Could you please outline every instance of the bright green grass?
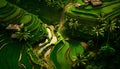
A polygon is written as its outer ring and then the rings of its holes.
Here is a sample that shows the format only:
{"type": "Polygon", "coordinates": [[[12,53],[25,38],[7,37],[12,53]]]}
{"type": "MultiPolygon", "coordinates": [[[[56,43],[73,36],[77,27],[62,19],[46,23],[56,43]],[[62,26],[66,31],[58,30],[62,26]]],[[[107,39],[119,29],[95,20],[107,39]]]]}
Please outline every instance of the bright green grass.
{"type": "MultiPolygon", "coordinates": [[[[4,41],[0,42],[0,46],[6,43],[9,43],[6,45],[1,49],[0,50],[0,62],[1,66],[0,64],[0,69],[20,69],[19,65],[18,67],[18,62],[20,51],[21,51],[23,46],[22,43],[20,43],[15,40],[10,38],[9,34],[5,33],[7,32],[2,29],[0,29],[1,33],[0,31],[0,40],[4,39],[4,41]]],[[[23,56],[21,60],[23,64],[24,63],[26,65],[26,69],[31,69],[31,66],[26,55],[26,52],[23,52],[23,56]]]]}
{"type": "Polygon", "coordinates": [[[32,20],[32,16],[27,14],[23,16],[20,22],[22,24],[28,24],[26,23],[30,24],[28,23],[32,20]]]}
{"type": "Polygon", "coordinates": [[[19,68],[17,64],[20,51],[20,49],[23,47],[19,45],[21,44],[16,43],[18,42],[13,43],[12,41],[6,33],[7,32],[5,32],[2,30],[0,30],[2,32],[0,34],[4,34],[1,38],[0,36],[0,40],[3,39],[5,39],[4,42],[0,43],[0,46],[6,43],[9,43],[3,47],[2,48],[1,50],[0,48],[0,62],[1,66],[0,64],[0,69],[18,69],[19,68]],[[6,38],[7,38],[7,39],[6,40],[6,38]],[[11,62],[12,62],[12,63],[11,64],[11,62]]]}
{"type": "MultiPolygon", "coordinates": [[[[16,10],[16,8],[12,8],[12,6],[10,10],[9,8],[7,12],[0,15],[0,18],[4,19],[3,18],[5,19],[8,15],[9,16],[15,12],[16,10]]],[[[3,12],[5,11],[0,11],[3,12]]]]}
{"type": "Polygon", "coordinates": [[[2,20],[4,21],[7,21],[17,16],[21,11],[20,7],[19,9],[18,7],[15,12],[6,18],[2,20]]]}
{"type": "Polygon", "coordinates": [[[58,49],[63,45],[63,42],[61,40],[53,49],[51,53],[50,58],[53,62],[56,68],[57,69],[61,69],[61,67],[59,63],[58,64],[57,53],[58,49]]]}
{"type": "Polygon", "coordinates": [[[78,18],[79,15],[79,18],[81,21],[86,21],[86,19],[89,23],[89,21],[92,22],[92,21],[96,22],[96,21],[99,16],[100,11],[98,10],[85,9],[81,8],[80,9],[73,6],[67,10],[66,13],[66,14],[71,16],[76,17],[78,18]]]}
{"type": "Polygon", "coordinates": [[[77,42],[69,41],[70,45],[70,50],[71,48],[70,53],[70,57],[73,62],[77,57],[78,56],[82,54],[83,54],[84,50],[82,46],[81,46],[79,42],[77,42]]]}
{"type": "Polygon", "coordinates": [[[120,9],[120,1],[117,2],[113,3],[115,2],[111,3],[107,3],[109,4],[107,5],[101,9],[101,13],[102,12],[104,17],[107,18],[109,18],[116,15],[119,15],[120,9]]]}
{"type": "Polygon", "coordinates": [[[111,18],[113,16],[114,17],[118,15],[119,15],[120,7],[119,9],[120,5],[120,1],[113,1],[111,2],[105,2],[102,6],[89,8],[87,6],[83,8],[84,7],[77,8],[74,6],[72,6],[72,7],[68,9],[66,13],[68,13],[72,15],[73,16],[79,16],[81,20],[82,17],[82,19],[86,19],[86,20],[90,19],[94,21],[95,18],[97,20],[100,16],[101,18],[100,13],[102,13],[102,18],[111,18]]]}
{"type": "Polygon", "coordinates": [[[67,54],[66,53],[69,48],[69,43],[66,42],[58,49],[57,54],[57,60],[61,66],[61,69],[70,69],[71,66],[69,64],[66,60],[69,58],[65,56],[67,56],[67,54]]]}

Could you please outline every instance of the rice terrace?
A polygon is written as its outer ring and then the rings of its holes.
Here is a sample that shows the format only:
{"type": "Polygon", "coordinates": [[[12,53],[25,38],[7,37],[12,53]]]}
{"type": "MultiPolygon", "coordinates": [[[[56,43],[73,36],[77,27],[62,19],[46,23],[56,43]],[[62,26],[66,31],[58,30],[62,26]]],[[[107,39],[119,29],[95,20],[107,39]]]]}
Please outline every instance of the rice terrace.
{"type": "Polygon", "coordinates": [[[120,0],[0,0],[0,69],[120,69],[120,15],[120,0]]]}

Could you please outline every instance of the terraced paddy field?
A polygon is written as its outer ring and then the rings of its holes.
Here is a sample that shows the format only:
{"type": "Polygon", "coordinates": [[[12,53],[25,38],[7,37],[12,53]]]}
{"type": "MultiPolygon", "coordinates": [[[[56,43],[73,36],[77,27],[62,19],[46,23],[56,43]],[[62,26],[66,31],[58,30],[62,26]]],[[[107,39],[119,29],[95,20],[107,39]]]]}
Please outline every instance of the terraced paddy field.
{"type": "Polygon", "coordinates": [[[119,48],[120,44],[119,42],[120,40],[120,32],[119,34],[120,28],[120,0],[90,0],[86,3],[87,0],[54,0],[21,0],[12,0],[14,1],[6,0],[0,0],[0,69],[120,69],[119,63],[120,65],[120,58],[119,60],[120,54],[117,52],[120,52],[119,48]],[[100,4],[97,3],[99,2],[100,4]]]}

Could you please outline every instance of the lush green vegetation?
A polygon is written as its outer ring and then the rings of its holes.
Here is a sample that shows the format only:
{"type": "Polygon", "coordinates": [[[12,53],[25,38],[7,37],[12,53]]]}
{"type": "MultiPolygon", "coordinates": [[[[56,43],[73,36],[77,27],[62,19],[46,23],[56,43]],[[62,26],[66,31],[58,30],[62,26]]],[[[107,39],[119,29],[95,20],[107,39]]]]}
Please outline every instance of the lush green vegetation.
{"type": "Polygon", "coordinates": [[[119,55],[120,49],[120,31],[120,0],[105,0],[97,1],[100,3],[96,3],[96,1],[90,0],[90,2],[84,2],[84,0],[0,0],[0,54],[0,69],[120,69],[120,65],[119,67],[120,61],[120,53],[119,55]]]}

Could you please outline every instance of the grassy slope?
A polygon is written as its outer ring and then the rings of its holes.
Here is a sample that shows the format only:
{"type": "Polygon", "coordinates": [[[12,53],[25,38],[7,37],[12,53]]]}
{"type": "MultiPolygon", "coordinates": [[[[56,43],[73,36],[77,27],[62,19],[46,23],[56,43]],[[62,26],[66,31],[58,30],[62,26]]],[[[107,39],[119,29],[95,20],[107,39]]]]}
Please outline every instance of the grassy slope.
{"type": "MultiPolygon", "coordinates": [[[[9,43],[9,45],[5,47],[1,50],[3,52],[0,52],[0,54],[1,58],[3,53],[4,55],[3,54],[4,57],[0,59],[1,64],[0,62],[1,65],[4,59],[5,63],[3,65],[4,67],[2,68],[8,69],[6,68],[8,67],[5,68],[5,66],[10,66],[9,68],[12,69],[18,69],[18,67],[17,62],[19,57],[18,58],[21,49],[22,47],[22,45],[19,46],[19,44],[14,43],[13,42],[11,46],[9,43]],[[6,58],[6,55],[9,56],[7,55],[12,56],[10,58],[6,58]],[[10,63],[13,62],[15,63],[15,65],[10,63]],[[11,54],[14,52],[15,52],[15,54],[11,54]],[[14,66],[17,66],[17,67],[14,68],[14,66]],[[18,45],[18,47],[15,46],[18,45]],[[17,59],[16,57],[17,54],[17,59]],[[9,52],[8,50],[9,48],[9,52]],[[17,48],[19,49],[16,49],[17,48]],[[7,64],[9,65],[6,65],[7,64]]],[[[27,8],[22,6],[26,6],[25,5],[20,6],[31,12],[36,14],[37,15],[46,23],[50,23],[54,24],[54,22],[59,21],[60,17],[59,19],[60,13],[59,15],[60,11],[58,14],[58,10],[56,13],[55,10],[50,7],[47,6],[43,4],[44,5],[41,4],[40,6],[39,4],[40,11],[35,11],[38,10],[38,8],[38,7],[37,8],[37,9],[35,8],[34,8],[36,3],[35,2],[34,5],[33,6],[32,0],[31,3],[32,3],[32,4],[29,4],[25,3],[27,4],[27,6],[32,6],[29,8],[30,7],[27,8]]],[[[64,56],[66,53],[66,47],[68,49],[69,46],[67,45],[65,45],[59,52],[54,54],[55,55],[59,56],[59,57],[53,56],[52,60],[55,61],[55,65],[59,67],[59,62],[61,64],[67,62],[63,60],[65,60],[65,56],[64,56]],[[61,56],[63,56],[63,58],[62,58],[61,59],[59,54],[61,54],[61,56]],[[54,60],[55,58],[58,62],[58,63],[54,60]],[[62,54],[60,53],[64,53],[62,54]]],[[[23,63],[26,65],[27,69],[30,69],[31,67],[27,60],[27,58],[26,53],[23,53],[23,57],[21,61],[23,63]]],[[[54,49],[57,50],[58,52],[58,49],[54,49]]],[[[81,50],[80,48],[78,51],[81,50]]],[[[35,6],[39,6],[37,5],[35,6]]],[[[9,42],[8,40],[7,42],[9,42]]]]}
{"type": "Polygon", "coordinates": [[[14,0],[10,1],[12,0],[6,0],[8,1],[19,6],[20,7],[26,10],[31,13],[35,14],[35,15],[39,16],[39,17],[44,23],[51,24],[55,24],[56,22],[56,25],[59,21],[61,13],[61,10],[58,10],[54,8],[47,5],[45,5],[47,4],[42,1],[36,0],[32,1],[34,0],[19,0],[21,1],[17,0],[18,1],[14,0]]]}
{"type": "Polygon", "coordinates": [[[13,69],[18,68],[17,62],[20,51],[20,50],[22,46],[18,45],[17,43],[11,44],[13,43],[11,39],[10,40],[7,34],[4,34],[7,32],[2,31],[4,30],[0,30],[1,31],[0,34],[0,35],[4,35],[1,37],[0,36],[0,40],[3,40],[4,38],[4,42],[0,42],[0,47],[2,47],[2,49],[0,49],[0,65],[1,63],[0,69],[4,69],[2,68],[6,69],[11,68],[9,69],[15,68],[13,69]],[[1,46],[4,44],[6,43],[8,44],[3,47],[1,46]],[[12,62],[15,64],[10,63],[12,62]],[[15,45],[17,44],[17,46],[15,45]],[[17,57],[16,58],[16,56],[17,56],[17,57]],[[10,58],[7,58],[8,57],[10,58]]]}

